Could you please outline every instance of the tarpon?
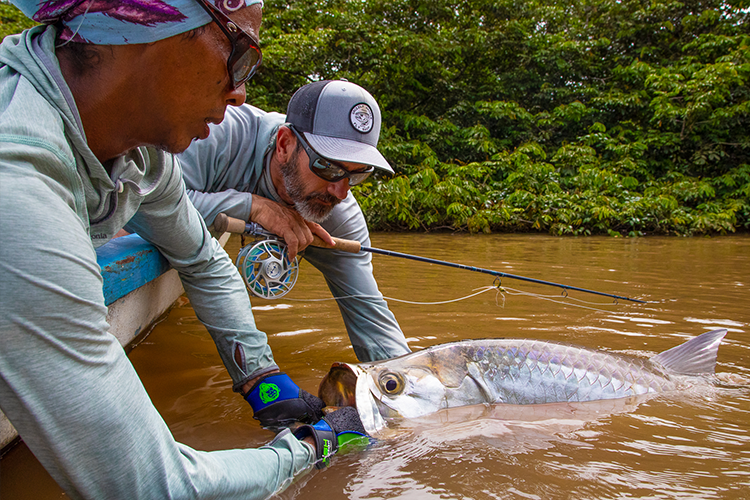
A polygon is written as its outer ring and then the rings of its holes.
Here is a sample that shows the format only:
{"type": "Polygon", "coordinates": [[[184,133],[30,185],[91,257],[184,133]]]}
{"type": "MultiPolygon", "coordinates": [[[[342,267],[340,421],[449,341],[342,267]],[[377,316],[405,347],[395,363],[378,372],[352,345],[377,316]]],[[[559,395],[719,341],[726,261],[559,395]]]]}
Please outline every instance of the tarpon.
{"type": "Polygon", "coordinates": [[[559,342],[512,338],[467,340],[438,345],[393,359],[359,364],[335,363],[320,385],[319,396],[330,406],[356,406],[366,429],[372,434],[386,426],[385,419],[394,417],[413,418],[431,414],[442,409],[481,404],[503,404],[524,405],[567,402],[582,402],[618,398],[677,390],[693,384],[697,379],[714,373],[718,348],[728,330],[718,329],[703,334],[650,358],[640,358],[601,351],[559,342]]]}

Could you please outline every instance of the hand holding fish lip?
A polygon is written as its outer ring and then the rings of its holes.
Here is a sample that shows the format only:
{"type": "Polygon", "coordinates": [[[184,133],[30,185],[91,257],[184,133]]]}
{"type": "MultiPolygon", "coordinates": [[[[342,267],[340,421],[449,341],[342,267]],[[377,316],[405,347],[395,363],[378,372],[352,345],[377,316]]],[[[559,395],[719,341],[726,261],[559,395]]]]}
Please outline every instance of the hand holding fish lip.
{"type": "Polygon", "coordinates": [[[304,425],[294,430],[294,435],[301,440],[311,436],[315,442],[316,456],[316,468],[321,469],[329,465],[329,458],[346,446],[366,447],[369,442],[368,434],[363,426],[356,408],[347,406],[328,414],[313,425],[304,425]]]}
{"type": "Polygon", "coordinates": [[[621,398],[683,389],[714,372],[718,348],[728,330],[720,329],[704,333],[684,343],[648,359],[620,355],[559,342],[512,338],[467,340],[438,345],[393,359],[356,365],[337,362],[321,384],[319,394],[326,403],[339,390],[346,392],[349,400],[353,394],[361,420],[367,432],[375,436],[386,425],[385,418],[399,417],[414,418],[434,413],[442,409],[477,404],[509,404],[522,405],[567,402],[573,403],[621,398]],[[351,374],[330,375],[334,371],[350,370],[351,374]],[[331,386],[327,381],[337,379],[341,388],[331,386]]]}

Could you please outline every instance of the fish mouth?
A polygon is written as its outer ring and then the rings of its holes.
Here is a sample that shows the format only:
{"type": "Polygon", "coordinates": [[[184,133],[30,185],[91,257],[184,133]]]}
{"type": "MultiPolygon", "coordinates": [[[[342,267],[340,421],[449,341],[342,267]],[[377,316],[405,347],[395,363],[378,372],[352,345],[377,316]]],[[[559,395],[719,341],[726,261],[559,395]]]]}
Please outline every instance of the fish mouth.
{"type": "Polygon", "coordinates": [[[333,364],[331,368],[320,384],[318,394],[327,406],[355,406],[364,427],[368,434],[373,435],[385,427],[385,422],[378,409],[376,399],[369,389],[367,372],[357,365],[348,363],[338,362],[333,364]]]}

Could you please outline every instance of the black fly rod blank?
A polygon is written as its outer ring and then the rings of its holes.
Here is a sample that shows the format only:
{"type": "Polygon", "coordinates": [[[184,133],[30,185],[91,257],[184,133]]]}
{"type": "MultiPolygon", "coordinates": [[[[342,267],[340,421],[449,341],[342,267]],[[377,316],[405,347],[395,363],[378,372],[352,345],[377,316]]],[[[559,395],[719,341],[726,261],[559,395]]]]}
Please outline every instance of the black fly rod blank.
{"type": "Polygon", "coordinates": [[[386,250],[362,246],[360,250],[372,253],[402,258],[428,263],[488,274],[496,277],[514,279],[539,284],[552,286],[560,288],[567,292],[567,290],[573,290],[623,300],[639,303],[646,303],[646,301],[592,290],[533,278],[527,277],[486,269],[455,263],[386,250]]]}
{"type": "MultiPolygon", "coordinates": [[[[336,246],[330,246],[315,235],[312,246],[334,249],[354,253],[361,251],[413,260],[433,264],[488,274],[500,278],[505,278],[518,280],[561,288],[566,295],[568,290],[572,290],[638,303],[648,303],[646,301],[573,286],[486,269],[398,252],[362,246],[358,241],[335,238],[336,246]]],[[[247,224],[241,220],[229,217],[220,212],[214,222],[214,227],[222,232],[258,234],[252,230],[253,225],[247,224]]]]}

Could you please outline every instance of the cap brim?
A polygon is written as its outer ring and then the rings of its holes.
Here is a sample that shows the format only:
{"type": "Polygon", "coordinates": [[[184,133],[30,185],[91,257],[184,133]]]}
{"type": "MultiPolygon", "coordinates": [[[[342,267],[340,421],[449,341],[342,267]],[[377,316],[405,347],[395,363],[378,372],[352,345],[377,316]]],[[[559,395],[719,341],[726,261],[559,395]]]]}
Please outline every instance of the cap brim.
{"type": "Polygon", "coordinates": [[[311,147],[320,155],[328,159],[343,162],[350,162],[371,165],[375,167],[391,173],[395,172],[384,157],[375,147],[361,142],[338,138],[316,135],[305,132],[304,135],[311,147]]]}

